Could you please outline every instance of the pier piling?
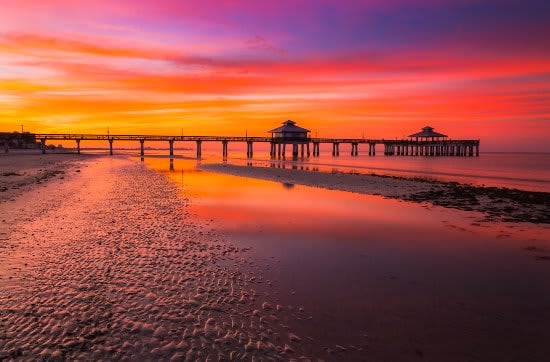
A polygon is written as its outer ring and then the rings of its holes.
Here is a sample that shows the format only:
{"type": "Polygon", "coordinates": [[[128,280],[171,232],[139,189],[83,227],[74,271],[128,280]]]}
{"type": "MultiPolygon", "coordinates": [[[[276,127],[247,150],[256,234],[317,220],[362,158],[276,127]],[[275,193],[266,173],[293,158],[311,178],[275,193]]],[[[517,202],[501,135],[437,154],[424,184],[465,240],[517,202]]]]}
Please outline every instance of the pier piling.
{"type": "Polygon", "coordinates": [[[253,156],[253,142],[251,141],[247,141],[247,158],[252,158],[253,156]]]}
{"type": "Polygon", "coordinates": [[[313,155],[314,157],[318,157],[320,155],[320,151],[319,149],[320,143],[318,142],[313,142],[313,155]]]}
{"type": "Polygon", "coordinates": [[[200,159],[202,155],[202,142],[201,140],[197,140],[196,143],[196,155],[197,159],[200,159]]]}
{"type": "Polygon", "coordinates": [[[228,154],[228,141],[226,140],[222,140],[222,154],[223,158],[227,158],[228,154]]]}
{"type": "Polygon", "coordinates": [[[335,156],[339,156],[339,143],[337,142],[333,142],[333,150],[332,155],[335,156]]]}

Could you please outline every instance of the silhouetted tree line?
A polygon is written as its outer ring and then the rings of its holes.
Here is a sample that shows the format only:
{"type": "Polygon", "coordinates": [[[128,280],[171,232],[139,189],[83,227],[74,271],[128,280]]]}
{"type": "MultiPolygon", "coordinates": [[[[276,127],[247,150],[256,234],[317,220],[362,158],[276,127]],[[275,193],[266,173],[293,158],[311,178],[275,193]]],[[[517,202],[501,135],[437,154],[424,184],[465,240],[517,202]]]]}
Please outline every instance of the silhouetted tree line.
{"type": "Polygon", "coordinates": [[[28,132],[22,132],[24,133],[16,132],[4,132],[0,134],[0,138],[3,144],[7,144],[9,148],[33,148],[37,147],[37,143],[35,134],[28,132]]]}

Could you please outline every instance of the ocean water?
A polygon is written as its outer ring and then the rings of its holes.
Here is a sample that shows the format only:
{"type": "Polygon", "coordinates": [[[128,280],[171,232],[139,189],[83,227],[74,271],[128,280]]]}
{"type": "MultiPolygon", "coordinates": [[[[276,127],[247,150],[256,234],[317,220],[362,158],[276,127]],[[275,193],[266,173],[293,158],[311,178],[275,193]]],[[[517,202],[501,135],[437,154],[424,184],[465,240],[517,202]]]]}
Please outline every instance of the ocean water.
{"type": "MultiPolygon", "coordinates": [[[[532,191],[541,191],[550,192],[550,153],[516,153],[482,152],[479,157],[434,157],[412,156],[383,156],[383,149],[378,149],[376,156],[368,156],[368,149],[360,149],[358,157],[352,157],[350,153],[351,149],[350,145],[344,144],[340,146],[340,156],[331,156],[331,145],[321,145],[321,153],[319,157],[299,157],[295,159],[287,155],[286,159],[270,159],[267,145],[261,144],[255,145],[254,154],[252,160],[247,158],[244,144],[230,144],[227,162],[244,165],[249,164],[257,166],[313,169],[325,172],[339,171],[346,172],[372,173],[388,175],[431,178],[440,180],[490,186],[513,188],[532,191]]],[[[216,163],[223,162],[221,152],[221,144],[204,142],[201,163],[216,163]]],[[[176,149],[174,154],[195,158],[194,144],[185,144],[190,147],[186,149],[176,149]]],[[[146,155],[154,155],[165,156],[169,154],[167,150],[151,149],[146,151],[146,155]]],[[[122,151],[131,153],[136,151],[122,151]]]]}
{"type": "MultiPolygon", "coordinates": [[[[315,167],[320,171],[334,171],[332,170],[414,177],[419,177],[481,185],[523,189],[524,190],[550,192],[550,154],[487,153],[486,153],[478,157],[407,157],[395,156],[391,157],[379,155],[373,157],[365,156],[353,157],[349,155],[342,155],[335,157],[328,155],[295,160],[283,160],[280,164],[288,168],[307,166],[315,167]]],[[[268,166],[273,163],[269,160],[256,159],[256,164],[268,166]]],[[[228,161],[238,163],[244,163],[244,157],[236,157],[228,161]]],[[[275,162],[276,166],[279,162],[275,162]]]]}
{"type": "MultiPolygon", "coordinates": [[[[295,168],[307,168],[327,172],[334,171],[368,173],[413,177],[419,177],[481,185],[522,189],[525,190],[550,192],[550,153],[529,153],[483,152],[483,146],[479,157],[434,157],[412,156],[384,156],[382,147],[378,146],[374,157],[368,155],[368,147],[359,144],[359,156],[351,157],[351,146],[347,144],[340,144],[340,155],[336,157],[332,156],[332,144],[321,144],[320,157],[298,157],[294,161],[288,152],[286,160],[271,160],[269,156],[269,144],[255,143],[253,159],[246,158],[246,145],[242,143],[229,143],[229,153],[227,162],[237,164],[251,164],[257,166],[295,168]]],[[[202,163],[223,163],[220,142],[202,142],[202,163]]],[[[181,142],[175,144],[175,156],[196,158],[195,142],[181,142]]],[[[145,152],[147,156],[168,156],[168,151],[166,142],[147,142],[145,152]]],[[[138,142],[122,141],[115,144],[115,154],[139,155],[138,142]]],[[[82,143],[84,153],[108,153],[108,149],[86,149],[86,144],[82,143]]]]}
{"type": "MultiPolygon", "coordinates": [[[[278,290],[276,304],[299,306],[312,318],[284,322],[304,340],[310,340],[314,351],[326,351],[323,357],[328,360],[377,360],[476,361],[512,359],[542,360],[550,351],[545,343],[550,336],[546,326],[550,319],[546,311],[550,305],[550,261],[550,231],[546,225],[493,223],[480,222],[481,214],[386,199],[382,197],[308,187],[214,173],[196,169],[197,160],[179,158],[171,162],[163,157],[144,157],[146,166],[164,174],[181,188],[183,196],[190,198],[189,215],[197,223],[210,223],[215,230],[238,246],[250,248],[249,258],[265,266],[265,276],[278,290]]],[[[286,167],[314,167],[305,161],[285,162],[286,167]]],[[[202,162],[219,162],[217,154],[207,155],[202,162]]],[[[239,163],[249,161],[236,157],[227,161],[239,163]]],[[[386,157],[380,156],[380,162],[388,162],[386,157]]]]}

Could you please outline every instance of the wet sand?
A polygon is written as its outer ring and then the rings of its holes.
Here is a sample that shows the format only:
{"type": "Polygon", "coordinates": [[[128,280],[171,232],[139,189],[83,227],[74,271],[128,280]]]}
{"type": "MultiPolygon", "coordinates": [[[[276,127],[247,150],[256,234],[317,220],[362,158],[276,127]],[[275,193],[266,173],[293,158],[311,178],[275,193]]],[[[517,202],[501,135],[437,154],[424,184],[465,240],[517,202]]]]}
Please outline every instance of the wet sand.
{"type": "Polygon", "coordinates": [[[237,247],[225,241],[207,226],[189,221],[188,200],[179,194],[180,190],[166,178],[141,164],[123,157],[88,159],[77,171],[43,184],[0,204],[3,228],[0,247],[0,359],[49,360],[154,360],[285,359],[304,356],[310,340],[289,327],[290,322],[308,319],[306,313],[291,305],[278,305],[273,297],[278,293],[273,282],[262,278],[262,267],[247,258],[247,249],[237,247]]]}
{"type": "MultiPolygon", "coordinates": [[[[140,161],[122,156],[71,159],[61,176],[47,178],[0,204],[0,359],[43,360],[272,360],[309,359],[353,361],[362,360],[438,361],[489,360],[494,356],[523,356],[529,360],[544,360],[547,351],[540,340],[546,340],[547,280],[547,243],[535,239],[512,245],[510,255],[501,246],[481,252],[472,241],[450,242],[448,252],[435,240],[447,234],[437,232],[426,245],[424,236],[397,245],[395,232],[380,224],[380,231],[372,227],[360,235],[333,235],[320,226],[330,224],[330,215],[320,224],[315,218],[300,220],[274,218],[284,224],[297,224],[290,230],[276,224],[277,235],[252,216],[260,212],[253,203],[250,216],[216,196],[217,208],[195,195],[197,187],[180,182],[166,159],[155,160],[166,168],[165,174],[153,171],[140,161]],[[239,231],[232,235],[215,222],[216,209],[234,215],[235,219],[225,220],[239,231]],[[508,268],[518,272],[517,281],[509,279],[508,268]],[[461,260],[457,249],[473,250],[461,260]],[[201,209],[207,213],[201,217],[194,213],[201,209]]],[[[322,202],[338,213],[338,205],[365,213],[379,211],[387,204],[424,209],[416,205],[378,198],[350,204],[358,195],[310,189],[316,195],[335,197],[322,202]]],[[[220,182],[223,191],[243,200],[237,189],[228,187],[229,176],[218,174],[219,181],[192,166],[189,172],[206,175],[202,182],[220,182]]],[[[413,191],[419,191],[415,181],[388,178],[392,198],[401,198],[403,182],[413,191]]],[[[181,179],[192,181],[192,175],[182,170],[181,179]]],[[[41,170],[55,170],[60,164],[54,162],[41,170]]],[[[422,213],[418,219],[438,223],[422,213]]],[[[453,238],[473,237],[464,231],[453,238]]],[[[312,194],[304,193],[302,201],[313,199],[312,194]]],[[[385,178],[376,178],[382,191],[385,178]]],[[[427,230],[441,230],[451,224],[427,230]]]]}
{"type": "Polygon", "coordinates": [[[13,150],[8,153],[0,153],[0,202],[13,199],[19,195],[30,190],[36,186],[41,184],[52,178],[64,178],[66,173],[70,172],[72,168],[78,167],[75,162],[95,157],[88,155],[79,155],[68,153],[50,153],[46,155],[39,154],[36,150],[27,151],[21,150],[13,150]]]}
{"type": "Polygon", "coordinates": [[[297,184],[327,189],[347,191],[357,193],[381,196],[414,202],[425,203],[468,211],[476,211],[482,213],[481,221],[527,222],[545,224],[550,224],[550,193],[518,190],[502,188],[477,186],[419,178],[414,178],[368,174],[336,172],[328,173],[305,170],[268,167],[241,166],[228,164],[204,164],[199,167],[204,170],[285,183],[290,185],[297,184]]]}

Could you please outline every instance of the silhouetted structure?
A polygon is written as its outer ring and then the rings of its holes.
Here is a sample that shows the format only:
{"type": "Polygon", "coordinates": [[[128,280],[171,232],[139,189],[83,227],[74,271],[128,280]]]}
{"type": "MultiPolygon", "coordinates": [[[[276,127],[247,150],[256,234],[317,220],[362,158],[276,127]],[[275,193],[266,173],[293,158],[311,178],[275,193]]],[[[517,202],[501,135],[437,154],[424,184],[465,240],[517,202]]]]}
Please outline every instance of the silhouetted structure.
{"type": "Polygon", "coordinates": [[[424,140],[429,140],[444,139],[448,136],[434,131],[434,127],[427,126],[422,128],[422,131],[408,136],[410,139],[414,138],[417,140],[415,141],[424,140]]]}
{"type": "Polygon", "coordinates": [[[295,121],[287,120],[281,126],[270,131],[272,137],[212,136],[174,136],[152,135],[74,134],[39,134],[33,135],[40,141],[42,150],[45,154],[47,140],[76,140],[78,154],[80,151],[80,144],[82,140],[105,140],[109,142],[109,152],[113,155],[113,141],[118,140],[134,140],[140,142],[140,154],[144,157],[144,142],[149,141],[169,141],[170,156],[174,156],[174,142],[196,142],[196,154],[198,159],[202,157],[202,142],[222,142],[222,155],[225,159],[228,155],[228,142],[247,142],[247,158],[253,158],[253,144],[257,142],[270,143],[270,154],[272,158],[285,157],[286,144],[293,144],[292,156],[299,156],[299,146],[301,156],[310,156],[310,142],[313,146],[313,157],[320,156],[320,143],[332,143],[332,156],[339,156],[339,144],[351,144],[351,156],[359,156],[359,144],[369,144],[368,156],[375,156],[376,146],[380,144],[384,145],[384,156],[479,156],[479,140],[454,140],[448,139],[447,135],[435,132],[431,126],[424,127],[421,132],[410,135],[407,139],[397,140],[354,138],[312,138],[308,135],[310,131],[296,125],[295,121]]]}
{"type": "Polygon", "coordinates": [[[35,135],[29,132],[25,132],[21,133],[17,132],[0,132],[0,140],[3,144],[6,154],[10,148],[17,149],[22,149],[35,148],[37,147],[35,135]]]}
{"type": "Polygon", "coordinates": [[[402,140],[388,141],[384,142],[384,155],[411,156],[475,156],[479,156],[479,140],[449,140],[447,135],[441,133],[435,132],[433,127],[427,126],[422,128],[421,132],[415,133],[408,136],[410,140],[402,140]]]}
{"type": "Polygon", "coordinates": [[[293,156],[298,156],[298,145],[301,145],[301,155],[304,156],[304,145],[307,145],[307,155],[310,155],[308,134],[310,130],[297,126],[295,122],[290,120],[284,121],[283,125],[268,132],[272,134],[271,143],[270,154],[273,158],[276,154],[284,157],[286,153],[286,144],[292,144],[293,148],[292,153],[293,156]]]}

